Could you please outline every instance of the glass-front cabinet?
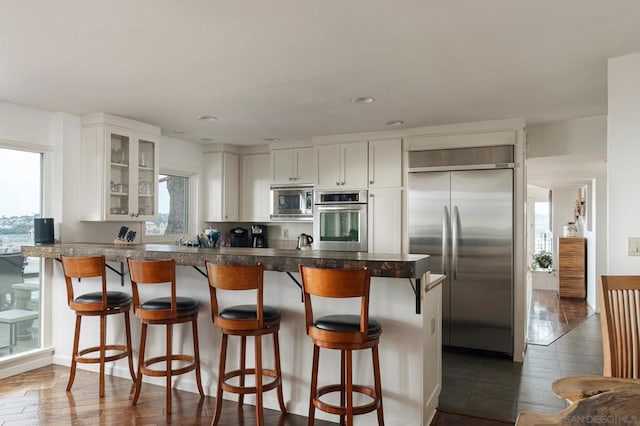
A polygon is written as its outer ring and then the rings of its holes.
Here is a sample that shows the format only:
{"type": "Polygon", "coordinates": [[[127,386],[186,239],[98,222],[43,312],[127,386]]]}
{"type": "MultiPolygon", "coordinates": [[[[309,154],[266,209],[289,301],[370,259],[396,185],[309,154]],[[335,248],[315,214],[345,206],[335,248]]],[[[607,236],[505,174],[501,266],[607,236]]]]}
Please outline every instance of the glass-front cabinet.
{"type": "Polygon", "coordinates": [[[125,215],[134,220],[152,220],[156,215],[156,193],[157,169],[155,165],[156,151],[156,142],[148,139],[125,134],[117,129],[107,129],[110,142],[109,185],[108,219],[122,220],[125,215]]]}
{"type": "MultiPolygon", "coordinates": [[[[154,134],[136,129],[110,125],[99,121],[95,123],[83,123],[83,178],[85,178],[83,196],[85,202],[83,207],[85,220],[142,221],[153,221],[157,219],[158,146],[159,134],[154,134]]],[[[137,122],[116,117],[134,127],[137,122]]],[[[113,118],[104,114],[99,114],[104,117],[113,118]]]]}

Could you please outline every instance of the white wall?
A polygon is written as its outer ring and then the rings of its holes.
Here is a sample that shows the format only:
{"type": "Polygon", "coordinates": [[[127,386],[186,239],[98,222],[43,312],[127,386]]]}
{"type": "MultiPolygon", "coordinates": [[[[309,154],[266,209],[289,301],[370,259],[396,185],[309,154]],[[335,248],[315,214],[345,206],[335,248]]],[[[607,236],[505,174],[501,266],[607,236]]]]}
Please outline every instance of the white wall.
{"type": "Polygon", "coordinates": [[[640,257],[627,257],[627,237],[640,237],[640,222],[639,218],[640,204],[640,191],[638,185],[640,181],[640,169],[639,165],[640,152],[640,52],[636,54],[610,59],[608,65],[608,188],[608,274],[640,274],[640,257]]]}
{"type": "Polygon", "coordinates": [[[528,158],[561,156],[578,154],[586,156],[595,156],[599,158],[606,158],[606,116],[596,116],[592,117],[538,124],[527,124],[527,143],[528,149],[527,154],[528,158]]]}

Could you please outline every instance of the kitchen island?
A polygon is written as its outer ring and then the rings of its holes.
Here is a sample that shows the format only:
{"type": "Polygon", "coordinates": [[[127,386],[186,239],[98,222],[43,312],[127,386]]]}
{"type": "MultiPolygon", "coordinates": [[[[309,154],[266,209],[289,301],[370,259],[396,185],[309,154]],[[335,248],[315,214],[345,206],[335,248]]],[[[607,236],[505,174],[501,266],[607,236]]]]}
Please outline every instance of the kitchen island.
{"type": "MultiPolygon", "coordinates": [[[[27,256],[55,259],[61,255],[72,256],[105,255],[108,262],[125,262],[127,257],[150,260],[161,259],[174,259],[178,265],[177,278],[179,294],[187,294],[200,302],[201,314],[198,322],[202,364],[203,383],[207,394],[215,396],[220,335],[211,322],[207,280],[203,277],[205,261],[226,264],[263,264],[265,268],[265,304],[276,306],[282,311],[281,345],[284,392],[288,411],[306,416],[308,403],[312,345],[305,332],[304,312],[299,285],[298,265],[332,268],[369,268],[372,274],[370,314],[383,324],[383,333],[379,347],[386,425],[427,425],[435,412],[441,384],[441,290],[436,279],[430,285],[429,256],[345,252],[240,248],[203,248],[153,244],[135,245],[87,243],[23,246],[22,253],[27,256]]],[[[43,289],[49,296],[51,314],[55,321],[50,342],[55,348],[54,363],[69,365],[72,342],[73,313],[67,307],[61,267],[49,261],[43,289]]],[[[359,351],[354,357],[354,382],[372,383],[371,358],[369,351],[359,351]]],[[[319,384],[335,382],[339,369],[339,358],[327,351],[320,368],[319,384]]],[[[159,328],[149,333],[149,350],[163,351],[163,331],[159,328]]],[[[129,286],[125,268],[114,267],[115,272],[124,272],[122,278],[110,273],[109,287],[129,286]]],[[[173,336],[178,345],[190,347],[190,334],[177,326],[173,336]]],[[[191,391],[196,389],[194,379],[188,375],[175,382],[174,386],[191,391]]],[[[330,301],[317,305],[321,312],[337,312],[340,308],[330,301]]],[[[126,363],[117,363],[111,374],[127,377],[126,363]]],[[[265,407],[277,409],[275,395],[267,393],[264,398],[265,407]]],[[[359,416],[356,424],[371,424],[376,421],[374,415],[359,416]]],[[[131,322],[135,347],[139,338],[140,327],[135,319],[131,322]]],[[[246,303],[240,294],[225,300],[226,304],[246,303]]],[[[265,366],[272,362],[269,342],[265,342],[265,366]]],[[[236,359],[238,348],[231,342],[229,358],[236,359]]],[[[337,417],[318,412],[318,417],[337,422],[337,417]]],[[[149,382],[162,385],[162,381],[149,378],[149,382]]],[[[86,339],[96,338],[90,330],[86,339]]],[[[253,399],[246,397],[247,403],[253,403],[253,399]]]]}

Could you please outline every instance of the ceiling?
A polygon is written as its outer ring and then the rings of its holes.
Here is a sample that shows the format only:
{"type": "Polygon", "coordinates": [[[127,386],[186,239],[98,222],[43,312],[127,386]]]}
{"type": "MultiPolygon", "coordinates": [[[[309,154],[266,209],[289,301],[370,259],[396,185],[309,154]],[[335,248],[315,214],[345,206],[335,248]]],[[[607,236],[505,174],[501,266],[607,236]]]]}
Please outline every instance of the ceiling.
{"type": "Polygon", "coordinates": [[[640,52],[640,3],[636,0],[453,0],[251,1],[189,0],[86,0],[82,1],[2,0],[0,18],[0,99],[52,111],[77,113],[106,112],[162,126],[163,134],[199,143],[261,144],[268,138],[301,140],[320,135],[389,129],[384,123],[401,119],[407,127],[521,117],[531,123],[606,114],[607,58],[640,52]],[[352,97],[374,96],[374,103],[354,104],[352,97]],[[198,121],[196,115],[215,115],[218,121],[198,121]]]}

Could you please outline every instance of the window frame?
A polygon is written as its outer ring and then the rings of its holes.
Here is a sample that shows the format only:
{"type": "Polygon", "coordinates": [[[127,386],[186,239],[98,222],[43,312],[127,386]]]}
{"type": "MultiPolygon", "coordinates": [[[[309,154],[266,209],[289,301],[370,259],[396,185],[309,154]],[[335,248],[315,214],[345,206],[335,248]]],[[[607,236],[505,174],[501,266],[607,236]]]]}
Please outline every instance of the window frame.
{"type": "Polygon", "coordinates": [[[199,173],[195,171],[191,170],[168,168],[160,167],[158,175],[166,175],[183,177],[188,179],[187,222],[186,228],[187,232],[184,234],[175,234],[156,236],[146,235],[146,221],[141,223],[141,243],[165,243],[169,242],[174,243],[179,239],[188,235],[196,235],[199,221],[199,197],[198,197],[200,181],[199,173]]]}

